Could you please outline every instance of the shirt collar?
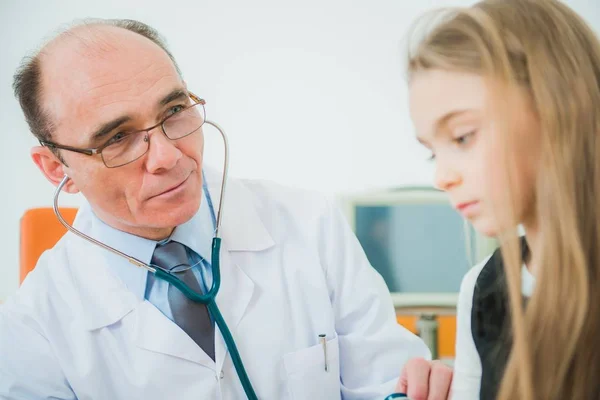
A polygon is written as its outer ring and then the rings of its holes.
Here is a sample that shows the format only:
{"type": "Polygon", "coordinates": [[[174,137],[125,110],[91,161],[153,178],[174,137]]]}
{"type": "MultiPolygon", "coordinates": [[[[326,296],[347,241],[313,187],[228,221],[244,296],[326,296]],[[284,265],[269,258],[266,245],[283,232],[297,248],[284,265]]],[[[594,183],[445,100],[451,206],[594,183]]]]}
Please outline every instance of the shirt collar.
{"type": "MultiPolygon", "coordinates": [[[[183,244],[210,262],[212,238],[214,229],[213,216],[210,205],[210,198],[206,189],[204,191],[199,210],[192,218],[185,223],[175,228],[169,240],[174,240],[183,244]]],[[[98,218],[92,211],[91,216],[91,223],[90,236],[114,248],[147,264],[150,263],[157,241],[147,239],[118,230],[108,225],[98,218]]],[[[110,252],[107,257],[107,264],[112,273],[125,284],[128,289],[141,299],[144,300],[148,271],[142,268],[135,267],[124,258],[110,252]]]]}
{"type": "Polygon", "coordinates": [[[210,196],[205,186],[203,194],[202,200],[198,211],[195,216],[183,224],[176,227],[171,235],[169,239],[183,244],[206,260],[210,262],[212,244],[212,240],[214,233],[214,212],[212,208],[210,196]]]}

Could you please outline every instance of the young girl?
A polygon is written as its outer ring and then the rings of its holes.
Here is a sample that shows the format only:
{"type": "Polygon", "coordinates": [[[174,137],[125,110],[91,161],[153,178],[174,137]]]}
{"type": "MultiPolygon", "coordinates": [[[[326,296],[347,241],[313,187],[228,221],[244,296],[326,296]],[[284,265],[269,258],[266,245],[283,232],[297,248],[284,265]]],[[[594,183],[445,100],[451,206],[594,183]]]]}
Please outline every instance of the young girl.
{"type": "Polygon", "coordinates": [[[447,192],[455,208],[480,231],[499,240],[502,249],[467,274],[461,288],[458,309],[458,331],[453,389],[453,399],[600,399],[600,42],[588,25],[563,3],[555,0],[484,0],[469,8],[451,12],[440,19],[411,52],[409,64],[411,114],[419,141],[431,151],[436,164],[436,185],[447,192]],[[517,227],[522,226],[526,235],[519,239],[517,227]]]}

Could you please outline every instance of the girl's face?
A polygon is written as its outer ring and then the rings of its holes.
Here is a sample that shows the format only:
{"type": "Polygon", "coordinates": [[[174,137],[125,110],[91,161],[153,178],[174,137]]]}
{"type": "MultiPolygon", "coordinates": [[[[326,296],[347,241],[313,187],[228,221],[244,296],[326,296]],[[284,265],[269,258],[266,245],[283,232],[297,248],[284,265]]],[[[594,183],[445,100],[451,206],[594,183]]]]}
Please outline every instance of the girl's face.
{"type": "Polygon", "coordinates": [[[502,95],[494,97],[493,82],[477,74],[432,69],[415,72],[410,83],[410,111],[416,130],[418,140],[432,152],[432,159],[435,163],[435,186],[448,193],[453,207],[472,223],[475,229],[488,236],[496,236],[504,229],[511,227],[515,221],[510,217],[512,211],[519,222],[526,225],[535,223],[535,180],[539,156],[539,124],[528,95],[523,89],[502,87],[502,95]]]}

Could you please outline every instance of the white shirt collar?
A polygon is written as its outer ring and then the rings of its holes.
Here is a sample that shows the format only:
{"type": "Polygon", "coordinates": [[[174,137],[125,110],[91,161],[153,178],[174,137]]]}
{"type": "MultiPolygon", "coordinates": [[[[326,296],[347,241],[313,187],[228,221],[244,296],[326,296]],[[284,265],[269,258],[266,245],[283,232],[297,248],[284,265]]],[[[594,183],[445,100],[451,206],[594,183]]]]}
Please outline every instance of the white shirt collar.
{"type": "Polygon", "coordinates": [[[521,275],[522,277],[521,281],[521,286],[522,294],[527,297],[531,297],[535,286],[535,278],[529,270],[525,264],[523,264],[522,269],[521,275]]]}

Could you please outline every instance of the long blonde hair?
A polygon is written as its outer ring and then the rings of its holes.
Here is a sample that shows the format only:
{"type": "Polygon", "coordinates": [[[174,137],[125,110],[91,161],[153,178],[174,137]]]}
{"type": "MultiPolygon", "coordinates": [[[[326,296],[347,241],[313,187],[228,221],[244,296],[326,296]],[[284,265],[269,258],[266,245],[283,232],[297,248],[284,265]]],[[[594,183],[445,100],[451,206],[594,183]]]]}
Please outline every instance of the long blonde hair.
{"type": "Polygon", "coordinates": [[[535,203],[540,242],[534,257],[538,265],[536,288],[525,310],[521,294],[521,258],[516,234],[501,240],[507,278],[512,330],[512,348],[499,394],[499,399],[599,399],[600,393],[600,43],[596,35],[576,13],[557,0],[484,0],[471,7],[446,12],[411,52],[408,65],[409,75],[424,69],[440,69],[475,73],[492,79],[505,87],[518,85],[527,91],[540,123],[540,166],[536,176],[535,203]]]}

